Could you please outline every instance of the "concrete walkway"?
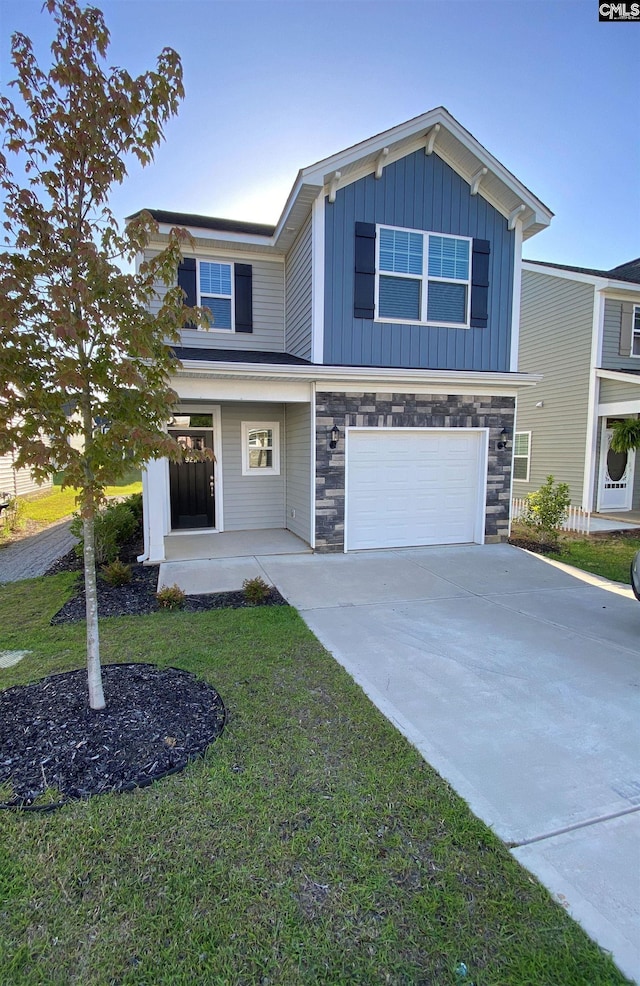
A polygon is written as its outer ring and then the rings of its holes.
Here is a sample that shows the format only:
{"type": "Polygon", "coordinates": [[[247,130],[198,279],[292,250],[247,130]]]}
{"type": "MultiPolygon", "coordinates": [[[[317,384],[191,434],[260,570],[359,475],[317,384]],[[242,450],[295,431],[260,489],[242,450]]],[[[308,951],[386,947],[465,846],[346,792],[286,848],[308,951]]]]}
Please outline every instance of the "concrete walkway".
{"type": "Polygon", "coordinates": [[[39,533],[0,548],[0,584],[36,577],[44,574],[57,559],[67,553],[75,545],[76,540],[69,532],[70,521],[63,521],[46,529],[39,533]]]}
{"type": "Polygon", "coordinates": [[[512,849],[513,855],[532,871],[630,977],[640,979],[640,702],[640,607],[629,588],[579,579],[562,568],[506,544],[361,552],[344,555],[270,556],[162,566],[161,579],[195,592],[240,587],[242,579],[257,573],[278,587],[320,639],[385,714],[512,849]]]}

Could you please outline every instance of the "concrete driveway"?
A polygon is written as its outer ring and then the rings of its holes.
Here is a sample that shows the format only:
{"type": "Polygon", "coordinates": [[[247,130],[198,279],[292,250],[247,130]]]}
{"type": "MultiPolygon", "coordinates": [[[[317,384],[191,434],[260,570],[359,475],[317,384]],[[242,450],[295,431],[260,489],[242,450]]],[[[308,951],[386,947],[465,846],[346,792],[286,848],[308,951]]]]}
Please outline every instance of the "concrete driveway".
{"type": "MultiPolygon", "coordinates": [[[[259,570],[300,611],[307,624],[373,700],[494,831],[512,847],[513,854],[538,877],[631,978],[640,979],[640,702],[640,606],[629,591],[600,588],[509,545],[492,545],[374,551],[340,555],[264,556],[212,563],[223,580],[224,564],[246,576],[259,570]]],[[[164,582],[182,581],[167,565],[164,582]]]]}

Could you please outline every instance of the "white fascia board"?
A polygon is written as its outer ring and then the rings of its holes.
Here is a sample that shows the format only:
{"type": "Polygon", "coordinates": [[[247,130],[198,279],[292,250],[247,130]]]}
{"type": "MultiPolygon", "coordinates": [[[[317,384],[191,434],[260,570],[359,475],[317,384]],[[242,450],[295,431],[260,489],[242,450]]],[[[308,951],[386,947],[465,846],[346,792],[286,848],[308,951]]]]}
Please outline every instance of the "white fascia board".
{"type": "Polygon", "coordinates": [[[227,401],[295,403],[308,404],[311,398],[311,383],[307,381],[260,379],[246,377],[214,377],[208,374],[188,374],[181,373],[171,378],[171,385],[181,401],[203,401],[214,402],[227,401]]]}
{"type": "MultiPolygon", "coordinates": [[[[597,368],[596,373],[597,377],[630,384],[635,384],[640,386],[640,375],[618,371],[597,368]]],[[[640,359],[639,361],[639,371],[640,369],[640,359]]]]}
{"type": "Polygon", "coordinates": [[[542,263],[532,263],[523,259],[522,266],[523,270],[555,277],[565,279],[577,281],[593,285],[600,290],[606,287],[607,283],[606,278],[574,271],[569,271],[546,265],[542,263]]]}
{"type": "Polygon", "coordinates": [[[275,248],[275,236],[261,236],[253,234],[245,234],[204,228],[192,226],[176,227],[176,224],[159,223],[158,230],[160,234],[168,235],[173,228],[183,228],[194,238],[218,240],[233,245],[261,246],[267,248],[275,248]]]}
{"type": "Polygon", "coordinates": [[[268,381],[315,382],[317,390],[352,385],[360,390],[365,385],[373,388],[385,386],[407,389],[417,386],[431,388],[438,387],[444,392],[453,387],[464,387],[469,392],[513,394],[524,387],[533,386],[542,379],[542,374],[481,371],[461,371],[422,369],[408,369],[369,367],[340,367],[321,365],[242,364],[189,359],[182,361],[183,369],[178,371],[174,379],[174,386],[187,377],[202,380],[240,380],[247,379],[268,381]]]}
{"type": "Polygon", "coordinates": [[[324,334],[325,260],[325,192],[321,192],[314,202],[312,210],[312,348],[311,359],[314,364],[322,364],[324,359],[324,334]]]}
{"type": "Polygon", "coordinates": [[[614,281],[608,281],[602,290],[606,293],[606,298],[612,300],[620,300],[624,302],[630,301],[636,304],[640,304],[640,284],[633,284],[628,282],[614,281]]]}
{"type": "Polygon", "coordinates": [[[638,400],[632,400],[602,403],[598,405],[598,415],[601,417],[610,417],[636,415],[640,412],[640,394],[638,400]]]}

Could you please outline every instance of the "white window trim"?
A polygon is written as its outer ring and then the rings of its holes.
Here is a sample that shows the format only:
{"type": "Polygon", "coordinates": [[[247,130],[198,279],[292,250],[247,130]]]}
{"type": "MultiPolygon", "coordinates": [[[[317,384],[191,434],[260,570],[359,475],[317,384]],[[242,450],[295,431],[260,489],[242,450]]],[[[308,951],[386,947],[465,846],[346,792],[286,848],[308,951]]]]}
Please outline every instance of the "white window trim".
{"type": "Polygon", "coordinates": [[[242,441],[242,476],[267,476],[280,475],[280,422],[274,421],[243,421],[241,425],[242,441]],[[251,467],[249,463],[249,432],[256,429],[270,429],[273,433],[272,456],[272,467],[251,467]]]}
{"type": "Polygon", "coordinates": [[[197,291],[198,306],[202,307],[202,297],[211,298],[230,299],[230,312],[231,328],[216,328],[215,323],[209,325],[204,331],[211,332],[218,332],[227,335],[235,333],[235,301],[234,292],[235,288],[234,263],[227,260],[221,260],[214,258],[199,258],[196,263],[197,281],[196,287],[197,291]],[[231,290],[231,295],[201,294],[201,284],[200,271],[202,263],[208,263],[228,266],[230,268],[231,290]]]}
{"type": "Polygon", "coordinates": [[[513,458],[514,462],[513,477],[513,482],[529,482],[531,459],[531,431],[516,431],[514,434],[514,449],[513,458]],[[527,435],[527,455],[515,455],[515,445],[517,437],[523,435],[527,435]],[[516,458],[520,460],[525,459],[527,464],[525,477],[515,477],[515,462],[516,458]]]}
{"type": "Polygon", "coordinates": [[[640,359],[640,350],[638,353],[634,353],[634,343],[637,338],[640,342],[640,328],[635,329],[636,317],[640,317],[640,305],[634,305],[632,314],[631,333],[631,347],[630,356],[633,358],[640,359]]]}
{"type": "Polygon", "coordinates": [[[386,223],[376,224],[375,283],[375,293],[374,297],[375,309],[374,321],[386,324],[401,324],[435,326],[447,328],[464,329],[470,328],[472,272],[473,237],[445,233],[436,231],[394,226],[386,223]],[[421,275],[380,271],[380,229],[386,229],[422,235],[423,239],[423,270],[421,275]],[[379,307],[379,284],[381,276],[393,276],[420,281],[422,285],[421,296],[421,316],[419,320],[396,318],[383,318],[378,315],[379,307]],[[436,277],[430,277],[428,273],[429,247],[429,239],[430,235],[457,240],[466,240],[469,244],[469,275],[466,280],[436,277]],[[464,323],[459,323],[427,320],[428,300],[428,281],[465,285],[467,289],[466,300],[466,318],[464,323]]]}

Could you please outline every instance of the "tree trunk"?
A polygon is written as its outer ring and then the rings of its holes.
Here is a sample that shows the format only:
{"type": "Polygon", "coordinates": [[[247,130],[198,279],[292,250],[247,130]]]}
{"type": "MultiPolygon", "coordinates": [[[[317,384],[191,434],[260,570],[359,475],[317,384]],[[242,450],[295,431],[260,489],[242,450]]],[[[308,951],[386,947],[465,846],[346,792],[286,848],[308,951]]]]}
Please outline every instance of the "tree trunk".
{"type": "Polygon", "coordinates": [[[86,600],[86,626],[89,703],[91,708],[97,710],[105,708],[105,702],[102,681],[99,642],[97,587],[95,550],[95,531],[94,516],[83,517],[84,553],[84,569],[86,600]]]}

